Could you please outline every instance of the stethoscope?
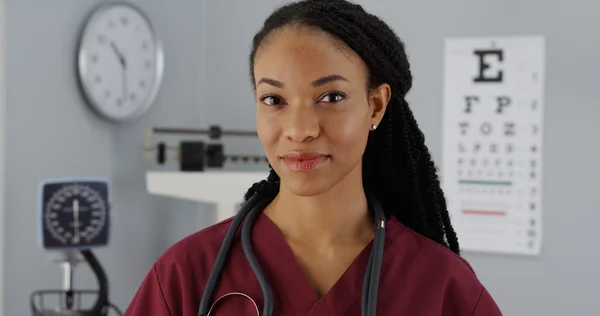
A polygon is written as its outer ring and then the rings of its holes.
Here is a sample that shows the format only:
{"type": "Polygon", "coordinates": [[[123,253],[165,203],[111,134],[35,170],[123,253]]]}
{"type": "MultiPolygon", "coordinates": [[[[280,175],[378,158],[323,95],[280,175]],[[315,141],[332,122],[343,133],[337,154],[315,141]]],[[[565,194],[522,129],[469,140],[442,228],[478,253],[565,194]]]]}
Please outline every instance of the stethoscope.
{"type": "MultiPolygon", "coordinates": [[[[235,292],[226,294],[218,298],[213,304],[209,306],[210,301],[227,257],[232,245],[234,237],[240,225],[244,221],[241,232],[242,245],[246,257],[257,279],[263,293],[264,299],[263,316],[273,316],[273,297],[271,289],[256,257],[252,248],[250,235],[252,226],[259,213],[271,202],[274,197],[258,193],[247,200],[234,218],[226,234],[208,279],[201,301],[198,316],[210,316],[213,309],[219,301],[233,295],[239,295],[251,300],[256,308],[256,314],[260,316],[259,308],[254,300],[246,294],[235,292]]],[[[376,316],[376,311],[379,281],[384,247],[385,229],[385,214],[381,205],[372,194],[367,192],[367,200],[370,208],[373,212],[375,225],[375,236],[364,278],[362,293],[362,316],[376,316]]]]}

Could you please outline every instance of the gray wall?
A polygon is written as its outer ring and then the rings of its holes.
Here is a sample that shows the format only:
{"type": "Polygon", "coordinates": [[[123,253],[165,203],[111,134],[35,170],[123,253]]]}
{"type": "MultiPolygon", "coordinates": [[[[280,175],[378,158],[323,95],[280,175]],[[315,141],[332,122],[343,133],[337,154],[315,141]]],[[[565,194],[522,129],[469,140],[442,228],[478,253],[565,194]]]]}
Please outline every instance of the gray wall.
{"type": "MultiPolygon", "coordinates": [[[[546,127],[544,189],[544,246],[542,256],[533,258],[466,253],[465,257],[472,263],[483,283],[487,286],[506,315],[524,316],[600,315],[597,295],[600,291],[600,256],[597,252],[600,196],[595,182],[600,176],[598,164],[600,127],[596,125],[600,112],[597,101],[600,43],[594,39],[600,27],[600,3],[586,0],[571,1],[567,7],[560,1],[530,0],[478,1],[470,0],[429,2],[388,0],[357,1],[384,18],[406,42],[415,79],[409,99],[435,157],[441,159],[441,122],[443,47],[444,37],[503,35],[545,35],[547,39],[546,127]]],[[[262,21],[276,5],[287,1],[251,1],[221,0],[207,2],[208,70],[210,77],[207,99],[209,103],[207,119],[231,127],[254,128],[254,107],[252,91],[248,80],[247,57],[252,36],[262,21]],[[231,115],[232,111],[242,114],[243,122],[231,115]],[[229,102],[215,104],[224,98],[229,102]]]]}
{"type": "MultiPolygon", "coordinates": [[[[200,106],[203,97],[204,37],[204,2],[195,0],[177,1],[177,6],[169,2],[148,0],[135,2],[151,17],[163,41],[165,52],[165,78],[154,108],[145,116],[134,123],[120,126],[107,123],[99,119],[86,108],[76,82],[75,71],[76,42],[85,17],[101,1],[82,1],[6,0],[6,17],[7,144],[6,169],[5,286],[4,315],[29,315],[28,300],[30,293],[36,289],[61,287],[60,271],[36,245],[36,198],[38,181],[47,178],[69,176],[101,176],[110,178],[113,184],[114,220],[110,247],[96,252],[111,281],[111,298],[123,311],[155,259],[175,240],[196,229],[185,218],[196,215],[195,205],[148,196],[145,190],[144,171],[151,166],[142,160],[143,135],[146,127],[154,124],[196,126],[202,124],[204,108],[200,106]]],[[[83,264],[76,272],[76,286],[80,288],[94,288],[95,284],[88,267],[83,264]]]]}
{"type": "MultiPolygon", "coordinates": [[[[83,19],[99,1],[80,1],[6,0],[7,49],[6,53],[7,109],[5,261],[5,315],[27,315],[28,296],[35,289],[60,287],[60,272],[37,247],[35,239],[36,186],[39,180],[51,177],[74,176],[108,176],[114,185],[115,220],[111,246],[97,253],[111,279],[112,300],[124,310],[157,256],[175,241],[199,228],[193,226],[199,213],[195,204],[148,196],[144,188],[144,171],[151,167],[141,159],[143,132],[148,125],[203,126],[218,123],[227,128],[254,129],[254,101],[248,77],[247,58],[252,35],[273,7],[286,1],[267,0],[259,1],[223,0],[216,1],[180,0],[176,4],[155,0],[137,1],[150,16],[163,39],[166,56],[165,78],[155,108],[137,122],[121,126],[104,123],[86,109],[77,87],[74,74],[75,44],[83,19]],[[40,73],[52,75],[52,80],[44,80],[40,73]]],[[[600,154],[596,139],[600,132],[594,119],[600,116],[596,99],[599,45],[594,39],[600,23],[596,16],[600,5],[592,1],[573,0],[567,9],[556,1],[439,1],[435,7],[428,3],[391,0],[363,1],[367,7],[387,20],[406,42],[414,70],[415,84],[409,99],[435,157],[441,157],[441,123],[443,39],[448,36],[541,34],[547,37],[548,56],[546,106],[544,245],[542,256],[533,258],[465,253],[506,315],[592,315],[600,312],[595,295],[600,292],[597,268],[600,262],[596,249],[599,196],[592,181],[600,176],[600,170],[595,164],[600,154]]],[[[243,145],[233,138],[226,143],[230,153],[261,153],[259,142],[243,145]]],[[[77,275],[79,288],[93,286],[90,271],[82,267],[77,275]]]]}

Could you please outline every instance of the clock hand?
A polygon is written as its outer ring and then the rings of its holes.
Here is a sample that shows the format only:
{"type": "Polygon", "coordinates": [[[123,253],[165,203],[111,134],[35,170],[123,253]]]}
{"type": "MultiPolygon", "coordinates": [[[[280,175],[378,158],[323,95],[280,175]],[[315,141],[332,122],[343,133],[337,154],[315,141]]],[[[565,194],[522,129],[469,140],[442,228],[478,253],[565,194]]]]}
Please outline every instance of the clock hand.
{"type": "Polygon", "coordinates": [[[124,70],[127,66],[124,56],[113,41],[111,41],[111,46],[113,50],[120,62],[123,69],[124,67],[124,70]]]}
{"type": "Polygon", "coordinates": [[[113,51],[119,60],[121,64],[121,70],[123,82],[123,94],[121,97],[122,102],[125,102],[125,98],[127,97],[127,80],[126,73],[125,69],[127,68],[127,61],[125,61],[125,58],[113,40],[110,43],[110,47],[112,47],[113,51]]]}
{"type": "Polygon", "coordinates": [[[122,97],[122,101],[125,102],[127,94],[127,86],[126,73],[127,63],[125,58],[121,51],[118,48],[114,42],[115,41],[111,41],[111,46],[116,55],[120,62],[122,67],[123,93],[122,97]]]}
{"type": "Polygon", "coordinates": [[[123,101],[124,103],[126,99],[128,94],[127,89],[127,79],[126,72],[123,68],[122,74],[123,78],[123,98],[122,96],[123,101]]]}

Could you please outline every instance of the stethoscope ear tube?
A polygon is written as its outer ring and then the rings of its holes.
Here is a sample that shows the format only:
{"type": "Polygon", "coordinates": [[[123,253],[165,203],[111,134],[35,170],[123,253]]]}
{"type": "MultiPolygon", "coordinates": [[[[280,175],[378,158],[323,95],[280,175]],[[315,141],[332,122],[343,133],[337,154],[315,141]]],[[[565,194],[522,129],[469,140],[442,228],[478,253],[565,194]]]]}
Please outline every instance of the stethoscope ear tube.
{"type": "Polygon", "coordinates": [[[244,203],[238,213],[234,218],[226,234],[208,279],[202,295],[198,315],[201,316],[207,316],[214,290],[218,281],[219,276],[220,276],[229,252],[231,250],[234,237],[241,223],[250,210],[251,210],[263,199],[262,195],[258,193],[254,195],[244,203]]]}

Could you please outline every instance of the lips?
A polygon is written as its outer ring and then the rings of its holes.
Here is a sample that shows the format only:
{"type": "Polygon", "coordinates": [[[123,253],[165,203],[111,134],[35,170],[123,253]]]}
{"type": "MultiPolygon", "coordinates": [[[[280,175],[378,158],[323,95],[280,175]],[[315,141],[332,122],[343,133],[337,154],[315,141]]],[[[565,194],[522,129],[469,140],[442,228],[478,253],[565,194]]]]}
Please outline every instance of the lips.
{"type": "Polygon", "coordinates": [[[284,162],[291,170],[296,171],[310,171],[316,169],[324,163],[330,156],[314,152],[293,152],[285,154],[282,158],[284,162]]]}

